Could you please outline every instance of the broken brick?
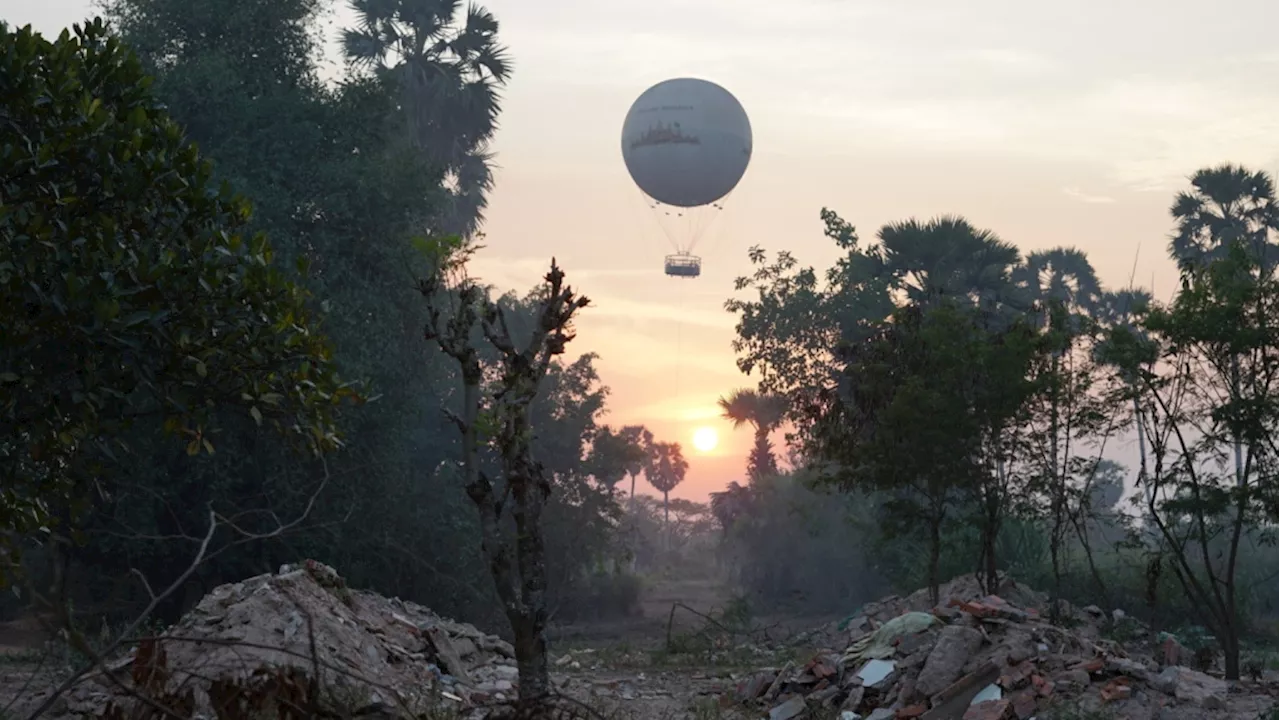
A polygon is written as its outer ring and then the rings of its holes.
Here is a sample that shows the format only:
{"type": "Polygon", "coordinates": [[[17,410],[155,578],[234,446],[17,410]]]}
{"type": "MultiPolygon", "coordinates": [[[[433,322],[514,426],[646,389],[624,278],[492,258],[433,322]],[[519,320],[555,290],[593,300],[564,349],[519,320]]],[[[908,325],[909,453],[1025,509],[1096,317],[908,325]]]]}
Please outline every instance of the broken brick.
{"type": "Polygon", "coordinates": [[[1027,720],[1036,714],[1038,707],[1037,699],[1035,690],[1031,688],[1027,688],[1011,697],[1015,716],[1020,720],[1027,720]]]}
{"type": "Polygon", "coordinates": [[[917,718],[924,714],[929,709],[924,703],[918,703],[912,705],[900,708],[896,711],[895,718],[898,720],[908,720],[917,718]]]}
{"type": "Polygon", "coordinates": [[[1027,684],[1035,671],[1036,667],[1030,660],[1023,662],[1008,669],[1000,676],[998,683],[1004,690],[1009,691],[1017,689],[1027,684]]]}
{"type": "Polygon", "coordinates": [[[1132,694],[1132,689],[1128,682],[1128,678],[1115,678],[1104,685],[1100,690],[1100,696],[1104,702],[1109,702],[1128,699],[1132,694]]]}
{"type": "Polygon", "coordinates": [[[1012,703],[1007,698],[997,700],[989,700],[971,705],[963,715],[963,720],[1014,720],[1015,716],[1012,703]]]}
{"type": "Polygon", "coordinates": [[[1054,682],[1039,675],[1032,675],[1032,684],[1038,696],[1045,698],[1049,697],[1053,693],[1056,686],[1054,682]]]}
{"type": "Polygon", "coordinates": [[[1091,674],[1099,673],[1105,666],[1105,661],[1101,658],[1097,657],[1082,661],[1070,667],[1073,670],[1083,670],[1091,674]]]}

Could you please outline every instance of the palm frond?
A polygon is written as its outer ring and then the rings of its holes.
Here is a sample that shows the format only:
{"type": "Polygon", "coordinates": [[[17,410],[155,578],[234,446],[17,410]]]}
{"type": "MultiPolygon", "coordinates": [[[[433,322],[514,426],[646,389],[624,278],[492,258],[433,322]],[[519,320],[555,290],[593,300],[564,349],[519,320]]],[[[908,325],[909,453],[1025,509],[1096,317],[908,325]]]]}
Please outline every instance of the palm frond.
{"type": "Polygon", "coordinates": [[[400,4],[399,0],[350,0],[348,4],[356,16],[358,21],[368,30],[393,20],[400,4]]]}
{"type": "Polygon", "coordinates": [[[387,56],[388,48],[379,37],[364,30],[349,29],[342,30],[341,43],[343,54],[347,61],[358,67],[372,68],[383,64],[387,56]]]}

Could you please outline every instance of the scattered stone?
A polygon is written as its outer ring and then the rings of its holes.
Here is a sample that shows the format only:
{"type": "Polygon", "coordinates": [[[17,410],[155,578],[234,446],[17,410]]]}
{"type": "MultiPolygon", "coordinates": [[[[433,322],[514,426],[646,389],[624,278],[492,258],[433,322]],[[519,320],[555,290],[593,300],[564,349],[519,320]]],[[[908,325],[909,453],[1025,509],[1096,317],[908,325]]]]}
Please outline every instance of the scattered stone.
{"type": "Polygon", "coordinates": [[[939,635],[938,641],[929,655],[916,681],[916,688],[919,693],[929,696],[941,691],[961,675],[966,664],[983,642],[983,634],[975,629],[956,625],[948,625],[939,635]]]}
{"type": "MultiPolygon", "coordinates": [[[[250,683],[263,674],[297,683],[318,681],[327,686],[342,686],[390,708],[421,707],[439,697],[468,709],[481,688],[512,691],[516,678],[511,645],[468,625],[453,622],[415,604],[349,588],[334,569],[311,560],[270,573],[214,588],[174,626],[111,668],[119,682],[110,680],[101,672],[90,673],[65,695],[67,707],[82,707],[89,715],[101,715],[113,702],[121,716],[132,717],[142,706],[132,689],[133,677],[164,677],[163,686],[148,690],[152,695],[192,688],[195,706],[191,715],[214,716],[208,693],[214,682],[250,683]],[[148,667],[158,667],[163,656],[163,675],[148,667]]],[[[35,692],[17,702],[11,711],[25,717],[44,698],[35,692]]]]}
{"type": "Polygon", "coordinates": [[[771,710],[769,714],[769,720],[790,720],[803,712],[806,708],[806,699],[802,696],[796,695],[771,710]]]}
{"type": "Polygon", "coordinates": [[[808,663],[789,665],[780,672],[749,676],[739,682],[736,696],[789,712],[798,706],[793,696],[807,697],[807,709],[838,708],[841,720],[1026,720],[1042,716],[1052,704],[1110,713],[1118,720],[1176,720],[1242,718],[1241,708],[1274,702],[1269,695],[1247,703],[1228,695],[1224,682],[1178,665],[1157,677],[1159,647],[1141,644],[1129,648],[1103,637],[1103,625],[1120,620],[1136,624],[1133,618],[1092,607],[1081,609],[1059,600],[1057,616],[1073,620],[1070,629],[1047,623],[1049,598],[1004,578],[995,596],[966,576],[941,587],[941,602],[933,602],[923,590],[904,598],[890,597],[864,606],[845,634],[832,639],[850,643],[841,657],[828,650],[818,651],[808,663]]]}
{"type": "Polygon", "coordinates": [[[1218,710],[1225,709],[1228,690],[1226,682],[1189,668],[1178,666],[1166,668],[1155,680],[1156,688],[1175,697],[1178,701],[1192,704],[1208,710],[1218,710]]]}

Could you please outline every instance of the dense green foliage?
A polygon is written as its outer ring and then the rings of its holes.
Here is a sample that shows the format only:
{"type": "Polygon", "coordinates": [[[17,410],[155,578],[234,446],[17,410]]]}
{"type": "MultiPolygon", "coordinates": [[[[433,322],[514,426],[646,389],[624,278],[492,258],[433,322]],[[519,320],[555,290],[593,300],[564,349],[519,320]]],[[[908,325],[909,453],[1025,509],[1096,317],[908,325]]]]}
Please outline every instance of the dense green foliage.
{"type": "Polygon", "coordinates": [[[0,145],[3,149],[0,268],[0,384],[5,389],[0,429],[4,484],[0,523],[4,538],[49,532],[78,518],[91,492],[110,500],[123,492],[117,481],[131,469],[136,444],[164,429],[181,437],[188,457],[216,451],[219,415],[232,406],[247,426],[267,424],[300,440],[303,448],[317,452],[337,446],[334,408],[349,389],[337,379],[328,342],[318,334],[303,292],[279,270],[264,236],[249,233],[247,203],[216,183],[210,167],[155,98],[139,60],[97,22],[51,42],[26,29],[4,32],[0,47],[0,94],[6,99],[0,145]]]}
{"type": "MultiPolygon", "coordinates": [[[[6,298],[32,323],[6,328],[6,379],[27,388],[10,416],[30,425],[31,407],[73,402],[73,389],[60,374],[91,363],[153,382],[124,403],[103,404],[111,413],[72,412],[50,437],[61,443],[66,430],[76,453],[50,448],[73,461],[57,477],[28,459],[33,442],[3,448],[26,485],[5,484],[17,536],[49,522],[42,507],[65,513],[67,494],[51,495],[50,481],[99,492],[72,528],[82,540],[70,549],[76,603],[90,612],[129,614],[148,598],[133,569],[160,587],[185,573],[213,510],[220,521],[207,558],[159,612],[169,620],[211,587],[312,555],[336,566],[352,582],[487,624],[500,616],[488,568],[479,551],[476,514],[454,469],[460,446],[444,411],[457,407],[461,376],[421,341],[425,310],[413,282],[428,266],[411,238],[459,220],[457,164],[422,150],[424,141],[451,148],[450,131],[466,137],[462,165],[481,154],[493,117],[471,117],[486,127],[427,126],[404,105],[403,72],[351,73],[330,83],[318,76],[320,3],[309,0],[263,3],[228,0],[193,5],[165,0],[118,0],[107,7],[114,31],[138,54],[130,56],[99,27],[86,59],[69,50],[51,53],[41,70],[10,35],[6,92],[29,92],[17,124],[39,143],[11,150],[5,189],[6,221],[31,225],[32,248],[5,247],[27,263],[3,277],[14,289],[6,298]],[[328,449],[340,432],[344,447],[321,464],[260,430],[258,417],[328,449]],[[103,216],[127,196],[136,257],[111,250],[120,238],[103,216]],[[98,254],[74,254],[54,242],[60,217],[80,228],[98,254]],[[89,82],[85,69],[101,68],[83,94],[50,108],[37,100],[57,83],[89,82]],[[345,391],[334,373],[362,382],[368,402],[332,414],[330,399],[345,391]],[[125,156],[116,186],[84,188],[103,173],[88,160],[107,157],[106,149],[125,156]],[[120,308],[94,303],[70,278],[82,273],[88,284],[118,289],[120,308]],[[128,446],[127,468],[99,462],[98,447],[116,452],[128,446]],[[25,312],[44,296],[64,302],[73,321],[58,320],[56,304],[25,312]],[[13,197],[40,204],[41,213],[9,214],[13,197]],[[156,433],[170,415],[170,429],[191,432],[177,445],[156,433]],[[31,172],[21,170],[27,150],[44,152],[31,172]],[[136,364],[136,352],[153,351],[155,365],[136,364]],[[99,207],[65,201],[105,195],[99,207]],[[248,200],[212,191],[221,182],[248,200]],[[130,197],[119,191],[140,184],[148,189],[130,197]],[[141,273],[180,268],[157,280],[141,273]],[[157,322],[175,330],[172,335],[154,333],[157,322]],[[43,378],[25,372],[39,360],[43,378]]],[[[644,472],[633,447],[648,433],[628,427],[623,452],[593,452],[607,395],[589,353],[553,365],[532,409],[536,452],[556,485],[545,519],[552,601],[562,617],[627,613],[638,589],[625,570],[628,547],[617,537],[621,506],[611,489],[621,476],[644,472]],[[601,595],[614,599],[607,605],[585,605],[601,595]]],[[[530,323],[534,299],[509,294],[499,300],[515,323],[530,323]]],[[[106,392],[140,381],[123,374],[102,381],[106,392]]],[[[494,40],[495,27],[470,29],[494,40]]]]}

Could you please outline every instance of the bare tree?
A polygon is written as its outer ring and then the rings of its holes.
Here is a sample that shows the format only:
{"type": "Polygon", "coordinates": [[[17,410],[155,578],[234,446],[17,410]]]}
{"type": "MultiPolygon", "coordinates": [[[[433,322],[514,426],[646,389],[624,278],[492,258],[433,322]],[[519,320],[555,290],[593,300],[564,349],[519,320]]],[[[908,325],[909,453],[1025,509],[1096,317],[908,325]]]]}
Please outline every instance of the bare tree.
{"type": "Polygon", "coordinates": [[[544,701],[551,693],[544,631],[548,620],[546,553],[540,518],[552,489],[543,467],[533,456],[530,406],[551,363],[574,337],[570,324],[576,312],[590,302],[564,283],[565,275],[553,259],[535,312],[536,324],[527,338],[514,337],[503,309],[489,297],[486,288],[467,275],[465,265],[475,247],[456,239],[427,241],[422,247],[435,263],[435,272],[418,283],[429,313],[424,335],[459,365],[463,380],[462,408],[449,415],[463,437],[461,464],[465,488],[480,515],[482,549],[512,629],[520,680],[519,699],[528,706],[544,701]],[[485,449],[496,451],[501,477],[491,477],[482,459],[485,449]],[[497,362],[488,362],[481,349],[486,343],[497,351],[497,362]],[[514,525],[514,538],[503,530],[509,519],[514,525]]]}

